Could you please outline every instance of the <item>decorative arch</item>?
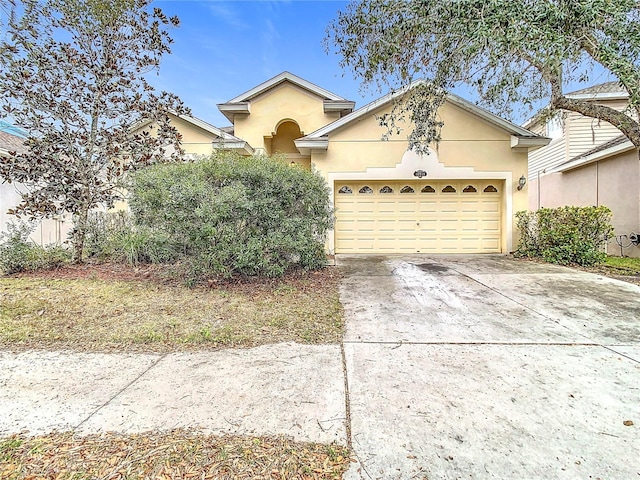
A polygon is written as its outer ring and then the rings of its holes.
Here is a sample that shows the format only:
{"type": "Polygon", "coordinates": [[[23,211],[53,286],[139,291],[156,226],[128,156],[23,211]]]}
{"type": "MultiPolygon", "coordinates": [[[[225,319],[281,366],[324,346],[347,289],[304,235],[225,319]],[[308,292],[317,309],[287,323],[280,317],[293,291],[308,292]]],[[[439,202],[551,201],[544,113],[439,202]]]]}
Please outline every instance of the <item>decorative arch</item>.
{"type": "Polygon", "coordinates": [[[293,141],[303,136],[298,123],[294,120],[289,118],[279,121],[273,134],[271,140],[271,144],[270,153],[298,154],[298,150],[293,141]]]}

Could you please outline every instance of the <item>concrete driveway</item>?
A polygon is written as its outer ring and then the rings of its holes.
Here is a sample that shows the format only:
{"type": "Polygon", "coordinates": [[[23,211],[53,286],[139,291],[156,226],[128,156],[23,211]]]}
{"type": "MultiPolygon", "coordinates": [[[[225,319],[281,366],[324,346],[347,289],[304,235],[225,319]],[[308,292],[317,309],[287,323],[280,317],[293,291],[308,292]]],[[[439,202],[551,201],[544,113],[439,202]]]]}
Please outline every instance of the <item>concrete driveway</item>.
{"type": "Polygon", "coordinates": [[[555,266],[521,262],[502,256],[415,256],[405,257],[338,257],[338,263],[346,271],[341,296],[348,322],[344,348],[348,385],[351,438],[359,463],[355,463],[345,478],[416,479],[498,478],[503,479],[627,479],[640,477],[640,286],[555,266]]]}

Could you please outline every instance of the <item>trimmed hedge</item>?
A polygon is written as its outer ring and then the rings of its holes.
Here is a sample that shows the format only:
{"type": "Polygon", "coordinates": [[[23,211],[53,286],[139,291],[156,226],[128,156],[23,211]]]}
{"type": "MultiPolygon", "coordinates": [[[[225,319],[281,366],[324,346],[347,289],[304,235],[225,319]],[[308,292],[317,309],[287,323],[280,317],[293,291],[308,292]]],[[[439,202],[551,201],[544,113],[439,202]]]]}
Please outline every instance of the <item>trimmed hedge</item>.
{"type": "Polygon", "coordinates": [[[166,238],[187,266],[190,277],[195,281],[211,275],[227,277],[236,274],[277,277],[293,266],[315,270],[326,263],[324,244],[327,232],[332,225],[333,214],[329,201],[329,192],[325,181],[319,174],[288,165],[283,159],[262,156],[244,157],[233,154],[218,154],[204,160],[183,164],[158,165],[136,172],[132,179],[130,205],[136,225],[149,228],[166,238]]]}
{"type": "Polygon", "coordinates": [[[541,258],[548,262],[564,265],[571,264],[590,266],[603,262],[606,257],[606,253],[603,248],[604,243],[613,235],[613,228],[611,224],[611,210],[605,206],[595,207],[578,207],[568,206],[557,208],[542,208],[535,212],[522,211],[517,213],[517,225],[520,231],[520,241],[516,252],[516,256],[541,258]]]}

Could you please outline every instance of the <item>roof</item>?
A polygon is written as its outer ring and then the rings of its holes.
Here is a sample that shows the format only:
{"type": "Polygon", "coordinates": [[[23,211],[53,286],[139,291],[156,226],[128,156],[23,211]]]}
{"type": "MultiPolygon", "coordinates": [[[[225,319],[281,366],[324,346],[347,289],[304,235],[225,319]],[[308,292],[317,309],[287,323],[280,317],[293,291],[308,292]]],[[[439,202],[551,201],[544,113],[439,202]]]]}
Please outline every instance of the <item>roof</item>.
{"type": "Polygon", "coordinates": [[[591,96],[593,98],[597,98],[604,95],[617,94],[621,96],[628,97],[628,91],[617,81],[612,81],[595,85],[571,92],[567,93],[566,96],[570,98],[587,96],[591,96]]]}
{"type": "Polygon", "coordinates": [[[265,92],[285,82],[289,82],[323,99],[325,112],[335,111],[334,112],[348,113],[353,110],[355,103],[299,77],[289,72],[285,71],[274,77],[222,104],[218,104],[218,109],[232,122],[235,114],[250,114],[250,101],[265,92]]]}
{"type": "Polygon", "coordinates": [[[550,173],[557,172],[562,172],[570,170],[604,159],[613,155],[627,152],[635,148],[632,142],[624,135],[620,135],[581,154],[559,165],[550,171],[550,173]]]}
{"type": "Polygon", "coordinates": [[[14,152],[22,153],[26,151],[26,149],[23,144],[24,144],[25,139],[21,137],[2,131],[0,131],[0,153],[5,153],[16,151],[14,152]]]}
{"type": "Polygon", "coordinates": [[[224,141],[235,142],[242,142],[243,140],[237,137],[230,133],[224,128],[219,128],[212,125],[207,122],[196,117],[191,116],[182,114],[179,115],[173,112],[172,112],[175,116],[183,120],[208,132],[213,134],[218,137],[224,141]]]}
{"type": "MultiPolygon", "coordinates": [[[[296,140],[296,144],[304,148],[316,142],[320,145],[325,143],[322,139],[331,133],[388,104],[419,84],[424,82],[424,80],[417,80],[406,87],[390,93],[331,123],[315,131],[300,139],[296,140]]],[[[528,139],[533,143],[540,143],[536,146],[542,146],[549,143],[549,139],[535,134],[528,130],[502,118],[454,94],[447,94],[447,101],[481,118],[491,124],[501,129],[506,131],[512,135],[524,139],[528,139]]],[[[515,147],[524,145],[511,145],[515,147]]]]}
{"type": "MultiPolygon", "coordinates": [[[[590,100],[621,100],[628,99],[629,95],[626,89],[617,81],[611,81],[576,90],[565,94],[566,97],[571,99],[590,100]]],[[[540,120],[543,109],[527,120],[522,125],[523,127],[530,128],[540,120]]]]}
{"type": "Polygon", "coordinates": [[[289,72],[285,71],[230,100],[225,103],[235,103],[248,101],[266,91],[286,81],[288,81],[327,100],[338,101],[346,101],[346,99],[340,96],[322,88],[289,72]]]}

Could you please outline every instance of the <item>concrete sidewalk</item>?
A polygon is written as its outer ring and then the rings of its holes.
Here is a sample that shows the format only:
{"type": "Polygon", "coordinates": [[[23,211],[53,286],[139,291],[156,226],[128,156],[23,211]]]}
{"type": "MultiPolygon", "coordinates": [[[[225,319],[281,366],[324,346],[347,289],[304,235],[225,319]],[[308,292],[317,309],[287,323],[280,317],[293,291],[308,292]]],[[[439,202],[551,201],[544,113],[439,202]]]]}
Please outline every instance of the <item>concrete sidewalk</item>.
{"type": "Polygon", "coordinates": [[[157,355],[145,354],[113,354],[33,351],[15,354],[0,351],[0,436],[27,430],[33,434],[70,430],[86,433],[106,431],[135,432],[182,427],[199,429],[206,433],[266,435],[285,434],[302,441],[346,443],[344,372],[339,345],[312,346],[287,343],[242,350],[157,355]]]}

